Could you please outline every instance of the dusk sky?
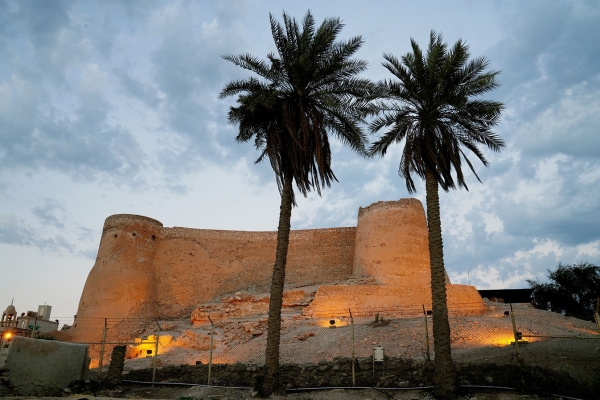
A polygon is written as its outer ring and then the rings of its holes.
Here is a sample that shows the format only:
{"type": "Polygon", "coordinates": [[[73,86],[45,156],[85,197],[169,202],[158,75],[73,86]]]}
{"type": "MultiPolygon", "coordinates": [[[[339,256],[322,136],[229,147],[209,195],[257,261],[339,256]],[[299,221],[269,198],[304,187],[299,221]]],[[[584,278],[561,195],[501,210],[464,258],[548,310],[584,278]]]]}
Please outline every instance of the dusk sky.
{"type": "MultiPolygon", "coordinates": [[[[500,70],[500,86],[486,97],[505,103],[505,110],[496,131],[507,143],[503,153],[484,152],[491,166],[474,163],[483,184],[466,170],[469,189],[440,193],[446,269],[453,283],[473,284],[480,288],[527,288],[526,279],[542,279],[559,263],[600,262],[600,4],[596,1],[279,1],[20,1],[0,0],[0,308],[4,309],[13,299],[18,313],[36,309],[39,304],[53,305],[52,318],[73,317],[87,276],[94,263],[105,218],[118,213],[140,214],[159,220],[166,226],[215,229],[276,231],[280,199],[269,163],[253,164],[258,155],[252,143],[236,144],[237,127],[228,125],[226,115],[235,98],[217,99],[226,83],[251,74],[220,58],[225,54],[250,53],[261,58],[275,50],[269,24],[269,12],[281,21],[283,11],[300,20],[310,8],[318,24],[326,17],[340,17],[345,25],[339,39],[362,35],[365,43],[355,57],[369,61],[369,69],[361,76],[374,80],[393,77],[381,64],[385,52],[399,57],[410,51],[410,37],[426,48],[431,30],[441,32],[448,45],[462,38],[470,47],[472,57],[486,56],[492,70],[500,70]]],[[[333,169],[339,180],[319,196],[299,197],[292,214],[292,229],[355,226],[358,208],[379,201],[410,197],[397,172],[402,146],[392,146],[384,158],[364,159],[333,140],[333,169]]],[[[415,197],[425,202],[424,183],[419,180],[415,197]]]]}

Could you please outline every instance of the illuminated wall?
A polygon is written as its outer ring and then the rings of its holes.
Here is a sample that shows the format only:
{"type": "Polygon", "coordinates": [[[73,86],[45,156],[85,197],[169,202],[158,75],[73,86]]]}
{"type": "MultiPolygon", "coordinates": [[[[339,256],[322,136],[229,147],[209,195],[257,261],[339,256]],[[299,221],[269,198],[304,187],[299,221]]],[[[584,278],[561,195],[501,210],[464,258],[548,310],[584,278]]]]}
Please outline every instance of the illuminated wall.
{"type": "MultiPolygon", "coordinates": [[[[207,230],[183,228],[166,228],[158,221],[137,215],[114,215],[106,218],[97,258],[84,287],[78,310],[78,318],[179,317],[191,314],[198,304],[210,302],[225,294],[240,291],[268,294],[276,244],[276,232],[254,232],[207,230]]],[[[410,304],[426,304],[430,296],[429,258],[426,221],[422,204],[417,199],[402,199],[398,201],[380,202],[359,210],[357,227],[291,231],[286,273],[286,287],[320,286],[315,299],[307,311],[316,315],[332,308],[344,308],[351,304],[367,304],[373,307],[398,307],[410,304]],[[349,278],[370,280],[370,285],[345,285],[349,278]]],[[[483,303],[473,286],[449,285],[449,304],[477,303],[483,309],[483,303]]]]}
{"type": "MultiPolygon", "coordinates": [[[[113,215],[106,219],[96,261],[86,281],[79,305],[77,318],[120,318],[128,316],[152,316],[177,317],[190,314],[198,304],[210,301],[218,296],[240,290],[246,290],[257,293],[269,291],[271,274],[274,261],[276,242],[276,232],[253,232],[206,230],[182,228],[164,228],[160,222],[146,217],[131,215],[113,215]]],[[[319,285],[345,280],[352,274],[355,228],[336,228],[330,229],[299,230],[291,232],[286,272],[286,284],[293,286],[319,285]]]]}

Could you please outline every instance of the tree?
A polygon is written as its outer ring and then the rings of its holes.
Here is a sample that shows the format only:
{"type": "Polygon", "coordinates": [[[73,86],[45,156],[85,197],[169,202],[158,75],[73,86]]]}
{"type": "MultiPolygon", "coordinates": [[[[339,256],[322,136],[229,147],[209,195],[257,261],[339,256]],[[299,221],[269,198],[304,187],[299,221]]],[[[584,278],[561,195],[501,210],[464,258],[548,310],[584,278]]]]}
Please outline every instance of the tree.
{"type": "Polygon", "coordinates": [[[555,271],[548,270],[549,283],[542,283],[537,280],[527,280],[532,290],[532,303],[537,308],[592,320],[594,320],[596,302],[600,295],[600,267],[596,265],[586,262],[570,265],[564,265],[559,262],[555,271]]]}
{"type": "Polygon", "coordinates": [[[228,116],[230,124],[240,124],[236,142],[245,142],[254,138],[254,143],[260,154],[257,163],[268,157],[275,174],[281,197],[276,256],[271,285],[268,324],[264,390],[267,395],[279,387],[279,351],[282,302],[292,207],[295,203],[292,182],[303,195],[315,188],[319,195],[321,188],[337,180],[331,168],[331,153],[328,135],[329,131],[359,154],[366,154],[366,136],[361,127],[364,118],[376,109],[368,97],[374,86],[371,82],[356,76],[368,67],[365,61],[350,58],[364,42],[360,36],[344,41],[335,41],[343,26],[338,18],[327,18],[317,29],[310,11],[304,16],[301,28],[296,20],[283,13],[283,26],[270,15],[271,30],[278,54],[270,53],[265,62],[249,54],[236,56],[226,55],[225,59],[260,76],[235,81],[228,83],[220,94],[221,98],[237,94],[237,105],[230,108],[228,116]]]}
{"type": "Polygon", "coordinates": [[[463,159],[479,180],[471,162],[462,148],[470,150],[486,167],[489,163],[476,145],[483,144],[495,151],[500,151],[504,144],[500,137],[491,130],[499,121],[503,103],[475,98],[497,87],[496,77],[499,72],[484,72],[489,63],[484,57],[469,61],[468,46],[459,39],[449,51],[441,36],[432,30],[428,49],[425,55],[416,42],[411,38],[412,52],[403,56],[400,61],[391,54],[384,54],[384,67],[399,80],[385,80],[377,84],[388,100],[381,106],[385,111],[370,124],[372,133],[389,127],[369,149],[369,155],[384,155],[391,144],[405,142],[398,173],[405,179],[409,193],[415,192],[416,188],[411,175],[415,174],[425,180],[431,279],[435,360],[434,369],[435,396],[440,397],[450,396],[456,390],[454,365],[451,358],[450,335],[446,298],[445,275],[439,205],[438,186],[447,191],[458,186],[468,190],[462,170],[463,159]]]}

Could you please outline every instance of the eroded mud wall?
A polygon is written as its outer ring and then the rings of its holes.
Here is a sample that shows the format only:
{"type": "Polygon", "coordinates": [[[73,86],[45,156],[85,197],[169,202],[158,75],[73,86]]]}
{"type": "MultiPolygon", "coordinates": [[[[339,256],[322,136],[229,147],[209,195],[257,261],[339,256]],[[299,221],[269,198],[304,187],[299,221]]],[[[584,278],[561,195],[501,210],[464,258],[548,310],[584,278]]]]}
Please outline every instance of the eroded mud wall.
{"type": "Polygon", "coordinates": [[[154,311],[154,301],[156,297],[156,286],[153,262],[162,227],[160,222],[147,217],[125,214],[109,216],[105,222],[96,261],[87,278],[80,301],[77,315],[80,319],[92,317],[113,318],[119,318],[128,315],[150,316],[154,311]]]}
{"type": "Polygon", "coordinates": [[[408,284],[412,287],[430,287],[430,268],[427,224],[423,207],[420,201],[416,199],[401,199],[396,201],[377,202],[367,207],[359,209],[355,245],[355,250],[353,271],[355,276],[372,276],[378,284],[400,285],[408,284]]]}
{"type": "MultiPolygon", "coordinates": [[[[78,316],[80,321],[86,318],[111,318],[161,316],[182,316],[190,313],[200,303],[209,302],[223,294],[244,290],[259,293],[268,292],[275,255],[276,232],[255,232],[204,230],[184,228],[163,228],[160,222],[146,217],[131,215],[117,215],[106,218],[97,259],[86,281],[79,305],[78,316]]],[[[291,231],[287,265],[286,286],[293,287],[333,283],[347,279],[352,274],[355,228],[336,228],[291,231]]]]}
{"type": "MultiPolygon", "coordinates": [[[[276,232],[255,232],[202,230],[182,228],[166,228],[156,253],[155,262],[158,299],[158,307],[161,315],[177,315],[189,313],[200,303],[208,302],[221,295],[242,290],[257,293],[268,293],[270,285],[272,270],[275,259],[276,232]]],[[[331,283],[344,280],[351,276],[354,245],[355,228],[337,228],[333,229],[299,230],[291,232],[286,271],[286,285],[293,287],[331,283]]]]}

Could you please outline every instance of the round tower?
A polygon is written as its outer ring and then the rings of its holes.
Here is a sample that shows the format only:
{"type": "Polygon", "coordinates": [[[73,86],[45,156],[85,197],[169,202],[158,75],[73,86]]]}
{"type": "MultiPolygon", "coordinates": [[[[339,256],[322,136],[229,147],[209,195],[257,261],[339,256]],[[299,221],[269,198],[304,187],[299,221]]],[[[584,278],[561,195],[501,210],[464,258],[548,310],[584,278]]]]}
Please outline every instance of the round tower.
{"type": "Polygon", "coordinates": [[[162,222],[143,216],[126,214],[116,214],[108,217],[105,221],[96,261],[87,278],[81,297],[75,324],[89,318],[121,318],[133,315],[137,317],[150,316],[153,312],[155,300],[155,276],[153,264],[154,257],[162,228],[162,222]]]}
{"type": "Polygon", "coordinates": [[[359,208],[355,243],[355,249],[353,267],[353,275],[357,277],[366,276],[372,276],[379,284],[400,285],[409,284],[414,287],[430,287],[430,268],[427,224],[423,206],[419,200],[411,198],[405,198],[398,201],[378,202],[364,208],[359,208]]]}

